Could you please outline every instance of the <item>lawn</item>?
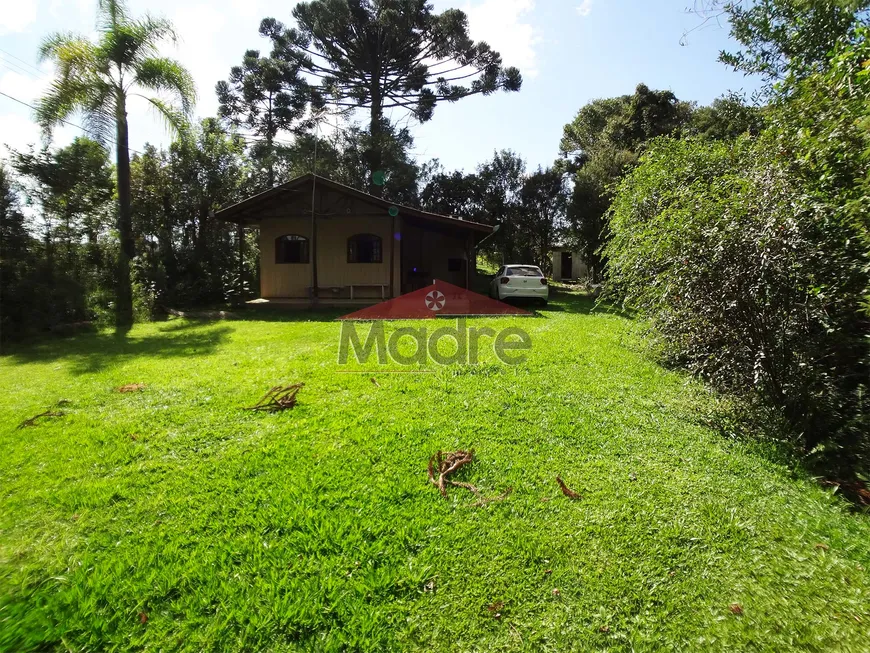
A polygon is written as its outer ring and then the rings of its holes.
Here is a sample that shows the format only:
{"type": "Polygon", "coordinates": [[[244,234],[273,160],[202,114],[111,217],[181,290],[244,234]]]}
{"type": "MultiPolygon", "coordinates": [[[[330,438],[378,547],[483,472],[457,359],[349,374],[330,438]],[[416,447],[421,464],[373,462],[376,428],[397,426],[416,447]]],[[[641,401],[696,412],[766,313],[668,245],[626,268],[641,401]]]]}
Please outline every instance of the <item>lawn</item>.
{"type": "Polygon", "coordinates": [[[179,319],[137,326],[123,339],[103,332],[14,349],[0,364],[0,650],[98,651],[117,649],[262,651],[327,650],[409,651],[588,650],[869,651],[870,640],[870,520],[804,475],[790,472],[771,447],[725,437],[706,426],[716,400],[703,386],[646,359],[627,317],[593,309],[589,299],[565,296],[534,318],[475,318],[472,326],[519,326],[530,333],[534,345],[524,364],[504,366],[489,351],[477,366],[421,366],[431,374],[347,373],[376,367],[337,365],[339,330],[334,313],[253,314],[234,321],[198,322],[179,319]],[[444,500],[426,478],[431,453],[473,447],[476,459],[457,476],[492,497],[513,488],[507,499],[480,507],[469,490],[453,486],[444,500]],[[274,384],[304,381],[297,408],[273,415],[244,411],[274,384]],[[62,415],[16,430],[18,423],[62,401],[62,415]],[[560,493],[557,475],[582,496],[574,501],[560,493]],[[141,392],[118,393],[118,386],[145,383],[141,392]]]}

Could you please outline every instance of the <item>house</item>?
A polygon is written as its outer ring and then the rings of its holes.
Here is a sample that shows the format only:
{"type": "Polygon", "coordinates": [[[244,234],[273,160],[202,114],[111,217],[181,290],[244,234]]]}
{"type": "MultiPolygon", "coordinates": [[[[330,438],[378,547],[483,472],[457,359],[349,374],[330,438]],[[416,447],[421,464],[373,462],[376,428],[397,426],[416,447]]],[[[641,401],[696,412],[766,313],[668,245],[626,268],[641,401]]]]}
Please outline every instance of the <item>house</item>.
{"type": "Polygon", "coordinates": [[[357,300],[380,300],[394,297],[432,284],[435,278],[467,289],[472,283],[476,268],[475,247],[482,239],[494,230],[491,226],[402,206],[314,174],[307,174],[219,210],[214,217],[238,224],[242,228],[257,228],[259,232],[260,266],[260,297],[266,300],[316,299],[357,300]]]}
{"type": "Polygon", "coordinates": [[[555,280],[566,280],[581,279],[588,276],[588,269],[580,253],[566,246],[555,246],[551,252],[552,268],[552,278],[555,280]]]}

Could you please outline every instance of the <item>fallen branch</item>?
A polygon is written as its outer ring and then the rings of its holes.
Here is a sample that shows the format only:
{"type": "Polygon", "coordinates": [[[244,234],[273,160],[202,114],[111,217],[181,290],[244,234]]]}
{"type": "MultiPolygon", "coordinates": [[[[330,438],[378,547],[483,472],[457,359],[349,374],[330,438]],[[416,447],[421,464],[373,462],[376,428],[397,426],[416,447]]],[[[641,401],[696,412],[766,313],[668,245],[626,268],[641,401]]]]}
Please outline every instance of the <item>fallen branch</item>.
{"type": "Polygon", "coordinates": [[[35,426],[38,419],[45,417],[61,417],[65,414],[60,411],[54,411],[48,410],[23,421],[16,429],[22,429],[31,426],[35,426]]]}
{"type": "Polygon", "coordinates": [[[473,461],[474,450],[459,450],[455,452],[445,454],[440,451],[430,457],[428,465],[428,473],[430,482],[438,488],[441,495],[447,498],[446,485],[451,485],[464,488],[472,492],[478,499],[472,506],[479,507],[487,505],[492,502],[504,500],[511,493],[513,488],[509,487],[502,495],[495,497],[483,497],[479,489],[471,483],[451,480],[448,476],[473,461]]]}
{"type": "Polygon", "coordinates": [[[480,497],[479,500],[472,504],[473,507],[483,507],[491,503],[503,501],[505,499],[512,493],[513,487],[508,487],[500,496],[485,498],[487,497],[480,497]]]}
{"type": "Polygon", "coordinates": [[[580,499],[582,495],[580,495],[569,488],[557,474],[556,480],[560,487],[563,494],[568,497],[572,499],[580,499]]]}
{"type": "MultiPolygon", "coordinates": [[[[448,476],[467,464],[471,463],[473,459],[474,451],[472,450],[467,451],[461,450],[444,455],[440,450],[430,458],[428,465],[429,481],[438,488],[440,493],[446,498],[447,496],[445,485],[448,476]],[[435,475],[436,469],[438,473],[438,477],[436,481],[435,475]],[[437,462],[437,466],[433,464],[437,462]]],[[[455,485],[458,483],[450,483],[455,485]]]]}
{"type": "Polygon", "coordinates": [[[290,409],[294,407],[297,403],[296,397],[299,391],[304,385],[304,383],[299,383],[287,386],[276,386],[271,389],[264,395],[262,399],[253,406],[247,408],[245,410],[275,412],[290,409]]]}

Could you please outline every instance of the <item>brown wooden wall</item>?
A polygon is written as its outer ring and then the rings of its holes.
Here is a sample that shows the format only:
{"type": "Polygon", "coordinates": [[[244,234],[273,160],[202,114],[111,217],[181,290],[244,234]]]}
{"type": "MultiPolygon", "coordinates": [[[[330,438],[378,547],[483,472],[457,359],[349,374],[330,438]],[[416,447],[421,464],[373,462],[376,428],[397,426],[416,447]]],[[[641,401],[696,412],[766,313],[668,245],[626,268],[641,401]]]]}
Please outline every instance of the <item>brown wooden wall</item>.
{"type": "MultiPolygon", "coordinates": [[[[402,278],[404,291],[408,292],[422,285],[430,285],[435,278],[461,287],[465,286],[466,264],[462,264],[460,271],[449,271],[448,266],[448,259],[455,258],[466,261],[468,257],[467,253],[472,247],[472,241],[467,233],[427,228],[417,225],[405,225],[402,234],[403,249],[402,278]],[[421,272],[423,278],[415,279],[411,271],[416,266],[421,272]]],[[[468,267],[468,274],[474,275],[473,261],[468,267]]]]}

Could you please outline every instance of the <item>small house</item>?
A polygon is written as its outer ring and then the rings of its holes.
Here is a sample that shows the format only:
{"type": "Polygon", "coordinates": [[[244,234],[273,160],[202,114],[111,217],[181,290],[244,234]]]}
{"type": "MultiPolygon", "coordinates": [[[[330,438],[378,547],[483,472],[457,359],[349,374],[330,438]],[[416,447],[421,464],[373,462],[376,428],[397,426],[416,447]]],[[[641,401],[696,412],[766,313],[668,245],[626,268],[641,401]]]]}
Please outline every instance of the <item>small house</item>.
{"type": "Polygon", "coordinates": [[[587,267],[580,253],[566,246],[555,246],[551,252],[552,268],[552,278],[555,280],[574,280],[586,278],[588,274],[587,267]]]}
{"type": "Polygon", "coordinates": [[[259,230],[260,267],[260,297],[265,300],[355,300],[380,301],[425,287],[437,279],[465,288],[471,287],[476,269],[476,245],[494,230],[491,226],[403,206],[313,174],[307,174],[219,210],[215,217],[238,224],[242,228],[259,230]]]}

